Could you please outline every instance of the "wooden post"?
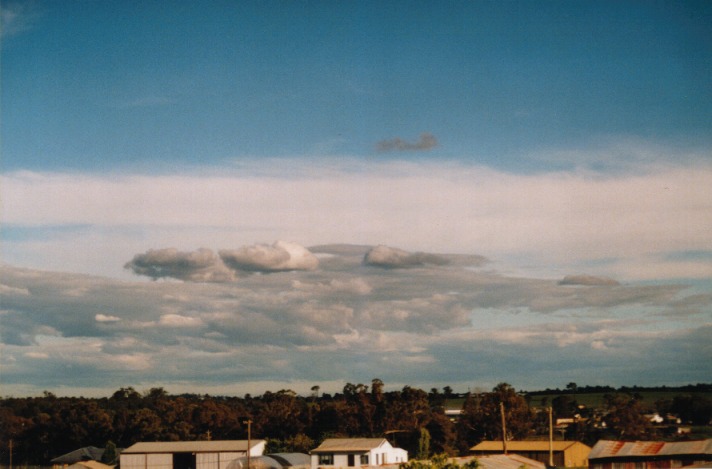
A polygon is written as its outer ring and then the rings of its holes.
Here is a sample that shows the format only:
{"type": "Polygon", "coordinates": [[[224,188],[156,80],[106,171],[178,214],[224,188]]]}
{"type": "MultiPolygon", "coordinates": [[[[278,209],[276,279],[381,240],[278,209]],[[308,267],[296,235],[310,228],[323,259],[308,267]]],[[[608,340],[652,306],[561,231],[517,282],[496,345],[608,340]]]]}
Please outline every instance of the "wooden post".
{"type": "Polygon", "coordinates": [[[506,456],[507,452],[507,448],[506,425],[505,412],[504,407],[504,403],[500,401],[500,406],[502,425],[502,436],[503,448],[503,452],[506,456]]]}
{"type": "Polygon", "coordinates": [[[12,469],[13,467],[13,439],[10,439],[9,442],[9,469],[12,469]]]}
{"type": "Polygon", "coordinates": [[[247,455],[247,469],[250,469],[250,460],[251,454],[250,456],[251,448],[251,426],[252,420],[248,419],[248,420],[244,422],[248,427],[248,434],[247,455]]]}
{"type": "Polygon", "coordinates": [[[554,467],[553,456],[553,410],[551,406],[548,408],[549,426],[549,466],[554,467]]]}

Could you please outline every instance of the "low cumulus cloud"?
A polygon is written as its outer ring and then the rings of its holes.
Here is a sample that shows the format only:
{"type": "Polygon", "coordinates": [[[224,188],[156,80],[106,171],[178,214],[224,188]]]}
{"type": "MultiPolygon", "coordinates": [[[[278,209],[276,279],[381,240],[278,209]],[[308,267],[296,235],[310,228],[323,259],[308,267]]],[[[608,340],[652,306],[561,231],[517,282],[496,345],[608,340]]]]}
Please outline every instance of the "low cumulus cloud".
{"type": "Polygon", "coordinates": [[[319,261],[315,255],[299,244],[282,241],[278,241],[271,245],[259,244],[243,247],[237,250],[219,250],[220,257],[227,266],[237,271],[270,273],[275,272],[301,270],[313,270],[318,267],[319,261]]]}
{"type": "Polygon", "coordinates": [[[558,283],[561,285],[569,285],[592,286],[617,286],[621,284],[617,280],[607,277],[587,275],[567,275],[558,283]]]}
{"type": "Polygon", "coordinates": [[[435,148],[438,144],[437,138],[432,133],[421,133],[419,140],[415,142],[409,142],[397,137],[389,140],[383,140],[377,143],[377,150],[382,152],[401,151],[427,151],[435,148]]]}
{"type": "Polygon", "coordinates": [[[125,268],[130,270],[139,275],[148,276],[155,280],[162,278],[173,278],[187,281],[206,282],[223,282],[233,280],[234,274],[226,268],[218,257],[210,249],[202,248],[192,252],[183,252],[173,248],[152,249],[143,254],[136,254],[132,260],[125,264],[125,268]]]}
{"type": "Polygon", "coordinates": [[[396,248],[380,245],[369,250],[364,257],[364,264],[384,268],[403,268],[420,266],[425,265],[446,265],[449,261],[444,257],[439,255],[419,252],[412,253],[396,248]]]}
{"type": "Polygon", "coordinates": [[[155,280],[161,278],[171,278],[194,282],[229,282],[235,280],[239,274],[262,272],[266,273],[299,270],[315,270],[320,262],[309,250],[295,243],[278,241],[271,245],[259,244],[243,247],[236,250],[220,250],[218,256],[210,249],[203,248],[190,252],[179,251],[174,248],[152,249],[142,254],[138,254],[124,266],[136,274],[150,277],[155,280]]]}
{"type": "MultiPolygon", "coordinates": [[[[686,363],[674,371],[692,382],[710,374],[709,366],[678,347],[681,342],[703,351],[709,339],[696,331],[708,323],[712,296],[686,290],[685,285],[621,285],[615,288],[574,288],[549,279],[503,276],[490,269],[472,269],[472,255],[416,254],[383,246],[320,246],[309,250],[290,243],[278,242],[271,245],[255,245],[239,249],[238,265],[250,272],[316,266],[313,252],[321,257],[317,268],[293,271],[288,275],[241,275],[238,282],[127,282],[103,277],[22,269],[0,264],[3,293],[0,336],[4,350],[0,360],[9,391],[31,384],[33,392],[54,388],[70,380],[78,386],[118,388],[128,382],[144,387],[159,382],[173,391],[175,383],[185,383],[193,391],[232,382],[236,388],[265,380],[322,382],[353,379],[348,370],[361,370],[364,375],[407,384],[443,382],[465,388],[462,376],[499,381],[548,373],[553,362],[558,372],[546,379],[560,379],[561,373],[576,377],[610,364],[612,354],[619,358],[609,375],[597,375],[615,384],[615,370],[642,366],[637,357],[647,356],[653,341],[658,362],[686,363]],[[366,257],[379,266],[420,266],[416,268],[374,268],[364,264],[366,257]],[[82,374],[52,373],[58,369],[82,369],[82,374]],[[669,333],[684,328],[691,334],[670,338],[669,333]],[[449,263],[427,262],[433,256],[449,263]],[[32,357],[49,356],[44,362],[32,357]],[[649,331],[663,331],[653,337],[649,331]]],[[[200,257],[168,250],[150,258],[174,274],[190,279],[189,273],[211,268],[219,255],[200,257]],[[188,267],[176,269],[181,258],[188,267]]]]}

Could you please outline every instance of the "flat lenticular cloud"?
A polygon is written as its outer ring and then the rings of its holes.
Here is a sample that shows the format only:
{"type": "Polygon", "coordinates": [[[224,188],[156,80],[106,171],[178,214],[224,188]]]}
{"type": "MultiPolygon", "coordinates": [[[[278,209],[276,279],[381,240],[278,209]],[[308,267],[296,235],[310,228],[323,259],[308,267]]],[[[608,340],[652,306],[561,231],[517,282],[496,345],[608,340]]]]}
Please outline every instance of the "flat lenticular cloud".
{"type": "Polygon", "coordinates": [[[571,285],[594,286],[615,286],[621,284],[616,280],[611,278],[598,276],[586,275],[567,275],[558,283],[561,285],[571,285]]]}
{"type": "Polygon", "coordinates": [[[415,142],[407,142],[398,137],[388,140],[379,141],[377,145],[377,150],[382,152],[399,151],[426,151],[435,148],[438,144],[437,138],[430,133],[421,133],[419,140],[415,142]]]}
{"type": "Polygon", "coordinates": [[[260,272],[264,273],[299,270],[315,270],[319,264],[318,258],[307,249],[295,243],[278,241],[271,245],[259,244],[243,247],[237,250],[219,250],[220,257],[227,266],[237,271],[252,272],[260,272]]]}
{"type": "Polygon", "coordinates": [[[436,265],[446,265],[449,261],[445,257],[434,254],[422,253],[412,253],[396,248],[380,245],[373,248],[366,253],[364,257],[364,263],[373,266],[387,268],[402,268],[419,266],[427,264],[436,265]]]}

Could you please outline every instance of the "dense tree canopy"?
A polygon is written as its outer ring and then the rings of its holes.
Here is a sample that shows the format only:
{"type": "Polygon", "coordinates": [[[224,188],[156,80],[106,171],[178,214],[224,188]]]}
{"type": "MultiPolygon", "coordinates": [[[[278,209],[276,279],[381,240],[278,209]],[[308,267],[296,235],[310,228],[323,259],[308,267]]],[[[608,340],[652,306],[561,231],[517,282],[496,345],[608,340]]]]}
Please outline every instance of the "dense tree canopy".
{"type": "MultiPolygon", "coordinates": [[[[252,437],[268,439],[268,450],[273,452],[290,451],[307,452],[327,437],[387,437],[392,444],[407,449],[410,455],[466,454],[469,448],[485,439],[502,439],[502,409],[505,417],[508,440],[548,435],[547,421],[540,409],[531,409],[527,397],[506,383],[499,384],[492,391],[457,395],[447,386],[441,391],[433,387],[429,392],[409,386],[395,391],[384,391],[384,382],[376,378],[369,385],[347,383],[337,395],[319,394],[319,386],[312,388],[313,394],[303,397],[288,389],[240,398],[203,395],[172,395],[162,388],[154,388],[142,393],[130,387],[120,389],[107,398],[58,397],[47,391],[40,397],[0,399],[0,464],[7,464],[11,439],[15,465],[32,464],[46,465],[53,458],[85,446],[108,448],[125,448],[139,441],[183,441],[211,439],[247,439],[247,420],[252,421],[252,437]],[[456,423],[444,413],[446,408],[461,408],[463,412],[456,423]]],[[[593,437],[626,438],[651,437],[653,430],[643,414],[651,409],[652,403],[644,403],[634,393],[608,393],[601,415],[589,411],[586,421],[574,425],[566,436],[590,443],[593,437]],[[604,416],[608,425],[604,430],[597,424],[604,416]]],[[[712,402],[694,390],[656,403],[659,412],[675,412],[686,421],[707,423],[712,416],[712,402]]],[[[571,385],[552,401],[557,416],[570,416],[576,408],[576,399],[585,389],[571,385]]]]}

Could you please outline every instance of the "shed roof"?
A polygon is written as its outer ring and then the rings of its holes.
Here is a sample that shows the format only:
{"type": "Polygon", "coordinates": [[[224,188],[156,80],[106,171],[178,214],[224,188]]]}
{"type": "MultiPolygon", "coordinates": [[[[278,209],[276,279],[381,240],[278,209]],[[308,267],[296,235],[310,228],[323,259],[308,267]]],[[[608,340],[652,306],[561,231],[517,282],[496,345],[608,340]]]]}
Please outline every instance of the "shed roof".
{"type": "Polygon", "coordinates": [[[453,458],[455,462],[461,465],[474,459],[477,459],[479,469],[519,469],[524,466],[530,469],[544,469],[547,467],[544,463],[515,454],[494,454],[492,455],[480,456],[475,458],[471,457],[453,458]]]}
{"type": "Polygon", "coordinates": [[[92,446],[87,446],[73,451],[57,457],[51,460],[52,463],[59,464],[73,464],[80,461],[99,460],[101,459],[105,450],[103,448],[99,448],[92,446]]]}
{"type": "Polygon", "coordinates": [[[712,455],[712,439],[688,441],[677,442],[645,441],[630,442],[609,440],[600,440],[594,446],[589,456],[589,460],[605,458],[628,457],[662,456],[679,455],[712,455]]]}
{"type": "Polygon", "coordinates": [[[311,453],[330,452],[342,452],[367,451],[379,447],[385,443],[389,444],[385,438],[333,438],[324,440],[320,446],[312,450],[311,453]]]}
{"type": "MultiPolygon", "coordinates": [[[[248,440],[215,440],[213,441],[191,441],[169,442],[139,442],[122,451],[122,454],[153,453],[173,453],[194,452],[198,453],[203,452],[245,452],[248,448],[248,440]]],[[[251,440],[251,448],[261,443],[265,443],[265,440],[251,440]]]]}
{"type": "MultiPolygon", "coordinates": [[[[290,467],[301,468],[306,468],[311,466],[311,460],[309,455],[301,453],[274,453],[267,455],[259,456],[250,458],[249,467],[253,469],[282,469],[290,467]]],[[[232,461],[228,464],[227,469],[239,469],[248,468],[247,457],[240,457],[232,461]]]]}
{"type": "MultiPolygon", "coordinates": [[[[508,451],[549,451],[549,441],[507,441],[507,447],[508,451]]],[[[483,441],[469,450],[472,451],[492,451],[503,452],[503,445],[502,441],[483,441]]],[[[580,445],[590,449],[588,446],[576,441],[553,441],[552,446],[554,451],[563,451],[577,445],[580,445]]]]}

